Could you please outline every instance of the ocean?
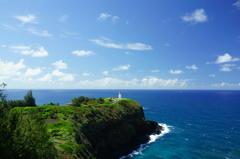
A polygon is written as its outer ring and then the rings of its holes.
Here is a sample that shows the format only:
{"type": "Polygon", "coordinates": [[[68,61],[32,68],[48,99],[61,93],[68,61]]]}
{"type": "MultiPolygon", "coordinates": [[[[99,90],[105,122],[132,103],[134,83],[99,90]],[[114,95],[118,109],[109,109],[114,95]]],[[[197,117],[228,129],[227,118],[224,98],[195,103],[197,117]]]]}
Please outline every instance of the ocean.
{"type": "MultiPolygon", "coordinates": [[[[155,121],[164,126],[165,130],[161,135],[155,136],[151,136],[151,141],[141,146],[141,148],[122,158],[141,159],[240,159],[240,91],[228,90],[121,90],[123,98],[128,98],[136,100],[143,106],[146,119],[155,121]]],[[[51,102],[63,105],[70,102],[72,98],[80,96],[95,97],[95,98],[104,97],[117,97],[119,90],[50,90],[37,89],[33,91],[33,95],[36,99],[36,104],[39,105],[47,104],[51,102]]],[[[9,89],[5,92],[9,95],[7,99],[22,99],[28,90],[19,90],[9,89]]]]}

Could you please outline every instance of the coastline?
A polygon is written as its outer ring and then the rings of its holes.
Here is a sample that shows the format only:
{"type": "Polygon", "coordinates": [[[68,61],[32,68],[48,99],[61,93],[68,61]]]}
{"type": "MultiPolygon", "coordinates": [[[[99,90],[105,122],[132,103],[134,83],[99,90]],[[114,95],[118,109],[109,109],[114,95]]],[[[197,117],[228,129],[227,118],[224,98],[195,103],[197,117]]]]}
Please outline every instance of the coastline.
{"type": "Polygon", "coordinates": [[[156,141],[157,139],[165,134],[170,132],[170,130],[169,130],[167,125],[166,124],[158,123],[158,128],[157,126],[156,131],[151,134],[149,134],[149,141],[144,143],[140,144],[138,148],[131,151],[132,152],[127,155],[121,157],[118,159],[126,159],[134,156],[135,155],[141,154],[141,152],[147,148],[150,143],[151,145],[151,143],[156,141]]]}

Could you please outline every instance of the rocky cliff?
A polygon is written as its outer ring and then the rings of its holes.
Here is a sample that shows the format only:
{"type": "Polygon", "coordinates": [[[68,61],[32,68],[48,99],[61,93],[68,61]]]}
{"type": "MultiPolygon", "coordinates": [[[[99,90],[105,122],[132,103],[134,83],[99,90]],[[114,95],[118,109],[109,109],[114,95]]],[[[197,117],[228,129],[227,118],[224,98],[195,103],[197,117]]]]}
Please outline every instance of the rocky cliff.
{"type": "MultiPolygon", "coordinates": [[[[42,106],[33,109],[39,109],[39,111],[43,113],[43,117],[47,119],[46,121],[49,133],[53,136],[51,139],[58,151],[61,158],[74,158],[85,159],[89,158],[108,159],[115,159],[128,154],[133,150],[138,148],[140,144],[148,142],[150,133],[160,133],[161,127],[155,121],[147,121],[144,116],[143,108],[138,102],[128,99],[124,99],[112,104],[87,105],[79,107],[65,106],[42,106]]],[[[24,108],[26,114],[28,110],[34,108],[24,108]]]]}

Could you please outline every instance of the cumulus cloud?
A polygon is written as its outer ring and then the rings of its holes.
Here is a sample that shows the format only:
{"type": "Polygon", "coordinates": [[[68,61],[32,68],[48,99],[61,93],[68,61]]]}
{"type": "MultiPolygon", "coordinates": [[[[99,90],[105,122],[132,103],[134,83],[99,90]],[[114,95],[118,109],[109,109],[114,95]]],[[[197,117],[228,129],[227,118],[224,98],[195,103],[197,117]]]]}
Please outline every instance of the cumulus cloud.
{"type": "Polygon", "coordinates": [[[52,82],[52,74],[48,74],[50,73],[47,74],[42,77],[37,79],[36,81],[45,82],[52,82]]]}
{"type": "Polygon", "coordinates": [[[20,16],[18,15],[13,17],[21,21],[23,23],[19,26],[22,26],[27,23],[32,23],[37,24],[36,19],[36,17],[34,15],[30,14],[26,16],[20,16]]]}
{"type": "Polygon", "coordinates": [[[152,47],[149,45],[144,44],[140,43],[133,43],[121,44],[117,44],[109,42],[104,42],[103,40],[97,39],[93,39],[95,40],[89,40],[97,44],[108,48],[123,49],[138,50],[152,50],[152,47]]]}
{"type": "Polygon", "coordinates": [[[106,13],[101,13],[99,17],[96,19],[101,20],[105,20],[110,17],[111,17],[111,15],[106,13]]]}
{"type": "Polygon", "coordinates": [[[157,72],[161,72],[158,70],[153,70],[150,72],[156,73],[157,72]]]}
{"type": "Polygon", "coordinates": [[[209,74],[210,77],[215,77],[215,74],[209,74]]]}
{"type": "Polygon", "coordinates": [[[184,66],[188,69],[192,69],[195,70],[199,68],[195,66],[197,65],[193,64],[192,66],[186,66],[188,65],[184,66]]]}
{"type": "Polygon", "coordinates": [[[95,76],[91,73],[88,73],[88,71],[86,71],[81,75],[84,76],[95,76]]]}
{"type": "Polygon", "coordinates": [[[5,62],[0,60],[0,75],[8,75],[12,76],[17,75],[21,75],[21,74],[20,70],[24,68],[26,68],[26,66],[24,64],[24,59],[22,59],[17,63],[16,64],[13,62],[7,62],[7,61],[5,62]]]}
{"type": "Polygon", "coordinates": [[[71,53],[74,54],[78,56],[88,56],[96,54],[92,51],[78,50],[76,50],[71,53]]]}
{"type": "Polygon", "coordinates": [[[35,51],[33,48],[32,50],[30,46],[18,45],[16,46],[12,46],[10,47],[11,51],[15,53],[19,53],[25,55],[31,55],[33,57],[43,57],[48,56],[48,53],[42,46],[38,48],[39,49],[35,51]]]}
{"type": "Polygon", "coordinates": [[[240,0],[239,0],[232,5],[236,6],[239,10],[240,8],[240,0]]]}
{"type": "Polygon", "coordinates": [[[221,66],[223,67],[219,69],[221,70],[219,71],[225,71],[228,72],[233,70],[229,67],[237,66],[233,64],[225,64],[221,66]]]}
{"type": "Polygon", "coordinates": [[[109,72],[107,71],[103,71],[102,74],[104,75],[108,75],[109,72]]]}
{"type": "Polygon", "coordinates": [[[61,22],[65,22],[67,20],[68,16],[66,15],[62,15],[64,16],[60,16],[62,17],[58,20],[61,22]]]}
{"type": "Polygon", "coordinates": [[[57,80],[61,81],[73,81],[74,79],[74,74],[70,74],[64,73],[60,71],[58,70],[60,69],[57,69],[51,72],[53,73],[50,75],[60,77],[62,77],[57,80]]]}
{"type": "Polygon", "coordinates": [[[64,76],[66,74],[60,71],[58,70],[60,69],[55,69],[57,70],[52,71],[52,75],[57,76],[64,76]]]}
{"type": "Polygon", "coordinates": [[[104,88],[109,87],[107,88],[123,87],[130,88],[128,87],[135,88],[150,88],[148,87],[157,88],[170,88],[174,86],[177,87],[182,87],[187,86],[187,85],[190,80],[188,79],[184,80],[174,79],[168,79],[166,80],[153,77],[149,78],[147,78],[139,79],[135,78],[130,80],[121,80],[117,78],[105,78],[97,80],[89,81],[91,80],[80,81],[79,84],[86,87],[97,87],[104,88]]]}
{"type": "Polygon", "coordinates": [[[64,76],[59,79],[59,81],[73,81],[74,79],[74,75],[72,74],[65,74],[64,76]]]}
{"type": "Polygon", "coordinates": [[[180,74],[184,72],[181,70],[172,70],[171,68],[170,73],[173,74],[180,74]]]}
{"type": "Polygon", "coordinates": [[[128,70],[129,69],[131,65],[127,64],[129,65],[121,65],[115,68],[113,68],[114,71],[123,70],[128,70]]]}
{"type": "Polygon", "coordinates": [[[35,69],[28,68],[26,72],[25,73],[26,76],[32,76],[39,75],[42,71],[40,67],[39,67],[35,69]]]}
{"type": "Polygon", "coordinates": [[[66,69],[67,68],[67,64],[63,62],[61,61],[63,60],[60,60],[54,63],[51,64],[53,65],[58,69],[66,69]]]}
{"type": "Polygon", "coordinates": [[[216,61],[214,62],[217,64],[228,62],[231,62],[240,61],[240,59],[238,58],[232,58],[232,56],[231,56],[227,53],[225,53],[225,54],[221,56],[222,55],[218,56],[218,57],[216,61]]]}
{"type": "Polygon", "coordinates": [[[35,29],[31,28],[27,29],[29,32],[38,36],[45,37],[52,37],[52,34],[48,33],[49,32],[45,30],[41,31],[36,31],[35,29]]]}
{"type": "Polygon", "coordinates": [[[190,23],[194,24],[207,21],[208,19],[208,18],[204,10],[205,9],[199,9],[195,10],[195,11],[191,13],[186,13],[184,16],[180,17],[184,20],[182,21],[188,22],[192,22],[190,23]]]}

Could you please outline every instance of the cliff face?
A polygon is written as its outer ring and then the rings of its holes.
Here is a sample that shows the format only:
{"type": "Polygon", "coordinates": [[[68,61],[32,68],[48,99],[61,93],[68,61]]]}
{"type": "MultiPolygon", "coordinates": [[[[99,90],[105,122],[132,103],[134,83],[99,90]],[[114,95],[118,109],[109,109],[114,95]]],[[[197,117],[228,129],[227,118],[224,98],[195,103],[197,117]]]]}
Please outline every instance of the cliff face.
{"type": "MultiPolygon", "coordinates": [[[[109,159],[113,158],[117,158],[129,154],[133,150],[137,148],[142,143],[146,143],[149,139],[148,134],[154,133],[158,126],[157,122],[147,121],[145,120],[143,111],[142,107],[135,101],[130,100],[112,109],[107,118],[98,118],[97,120],[91,119],[85,124],[79,128],[80,132],[84,135],[91,145],[91,150],[95,153],[97,158],[109,159]]],[[[102,108],[92,114],[95,116],[102,115],[101,110],[102,108]]]]}
{"type": "MultiPolygon", "coordinates": [[[[76,107],[68,106],[42,106],[32,109],[39,109],[39,111],[43,113],[43,117],[47,119],[46,123],[52,123],[47,125],[48,130],[52,137],[51,139],[58,151],[60,156],[63,158],[74,158],[85,159],[89,158],[110,159],[114,159],[129,154],[133,150],[138,148],[140,144],[145,143],[149,140],[149,135],[152,133],[160,133],[161,129],[156,122],[145,120],[143,109],[141,105],[133,100],[125,99],[113,104],[106,104],[76,107]]],[[[23,112],[27,112],[30,108],[24,108],[23,112]]]]}

